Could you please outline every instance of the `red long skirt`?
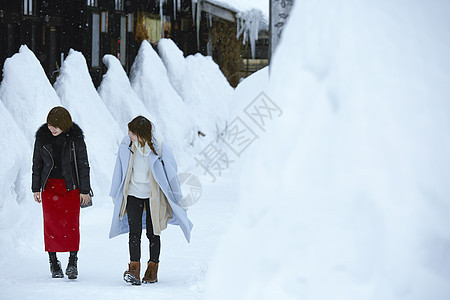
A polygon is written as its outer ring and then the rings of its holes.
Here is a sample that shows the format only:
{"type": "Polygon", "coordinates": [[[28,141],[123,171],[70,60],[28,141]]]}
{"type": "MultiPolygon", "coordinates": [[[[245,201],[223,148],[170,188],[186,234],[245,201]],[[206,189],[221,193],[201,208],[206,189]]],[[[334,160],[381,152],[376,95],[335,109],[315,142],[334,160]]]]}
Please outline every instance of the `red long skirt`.
{"type": "Polygon", "coordinates": [[[64,179],[55,179],[49,178],[44,191],[42,191],[42,201],[44,225],[44,231],[45,251],[54,252],[59,252],[78,251],[80,239],[79,225],[80,205],[80,195],[78,190],[67,191],[66,185],[64,179]]]}

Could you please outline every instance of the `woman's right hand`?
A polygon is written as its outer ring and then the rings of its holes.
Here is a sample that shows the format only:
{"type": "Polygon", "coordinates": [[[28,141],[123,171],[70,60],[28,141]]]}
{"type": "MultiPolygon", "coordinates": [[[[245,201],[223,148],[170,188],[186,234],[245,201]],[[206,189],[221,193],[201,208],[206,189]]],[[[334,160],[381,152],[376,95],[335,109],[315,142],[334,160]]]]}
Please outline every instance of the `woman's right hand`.
{"type": "Polygon", "coordinates": [[[41,201],[41,193],[39,192],[35,192],[33,193],[34,199],[37,203],[41,203],[42,199],[41,201]]]}

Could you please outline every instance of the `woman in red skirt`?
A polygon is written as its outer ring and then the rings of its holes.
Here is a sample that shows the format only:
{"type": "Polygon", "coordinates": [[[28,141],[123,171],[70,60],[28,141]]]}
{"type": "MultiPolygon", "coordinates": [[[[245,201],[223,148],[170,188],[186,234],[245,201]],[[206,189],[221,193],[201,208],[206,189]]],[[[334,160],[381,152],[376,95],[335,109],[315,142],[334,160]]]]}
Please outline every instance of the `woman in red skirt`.
{"type": "Polygon", "coordinates": [[[49,252],[50,268],[53,278],[60,278],[64,277],[61,265],[56,256],[56,252],[70,252],[69,260],[65,274],[72,280],[78,277],[77,263],[80,238],[79,227],[80,204],[87,204],[90,200],[90,182],[88,157],[83,133],[79,126],[72,122],[69,112],[64,107],[54,107],[47,116],[47,122],[37,130],[34,148],[32,174],[32,189],[35,201],[42,204],[43,210],[45,251],[49,252]]]}

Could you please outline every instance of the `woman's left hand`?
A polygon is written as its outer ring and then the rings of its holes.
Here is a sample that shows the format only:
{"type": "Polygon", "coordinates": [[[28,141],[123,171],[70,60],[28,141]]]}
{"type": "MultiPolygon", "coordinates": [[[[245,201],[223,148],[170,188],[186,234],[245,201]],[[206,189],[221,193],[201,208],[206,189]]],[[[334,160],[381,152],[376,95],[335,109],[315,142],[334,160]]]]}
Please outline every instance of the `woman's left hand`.
{"type": "Polygon", "coordinates": [[[88,194],[80,194],[80,203],[83,205],[85,205],[90,202],[90,195],[88,194]]]}

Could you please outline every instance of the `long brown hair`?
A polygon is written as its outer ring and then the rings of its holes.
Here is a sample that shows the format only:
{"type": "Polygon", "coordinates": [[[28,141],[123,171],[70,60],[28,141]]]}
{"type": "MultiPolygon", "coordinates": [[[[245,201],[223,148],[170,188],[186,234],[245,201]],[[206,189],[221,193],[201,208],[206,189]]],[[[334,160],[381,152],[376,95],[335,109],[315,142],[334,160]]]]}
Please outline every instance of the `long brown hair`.
{"type": "Polygon", "coordinates": [[[128,123],[128,129],[137,136],[138,140],[138,141],[142,147],[144,147],[146,142],[148,144],[155,155],[158,155],[155,149],[154,150],[153,139],[153,126],[152,124],[148,119],[143,116],[136,116],[132,121],[128,123]]]}

